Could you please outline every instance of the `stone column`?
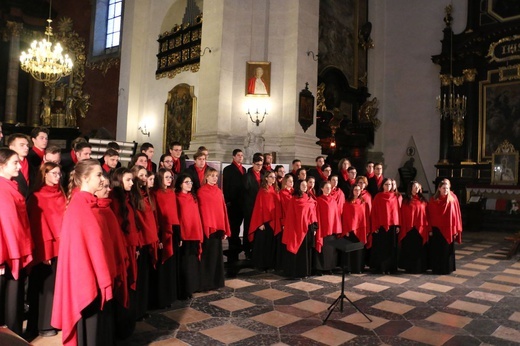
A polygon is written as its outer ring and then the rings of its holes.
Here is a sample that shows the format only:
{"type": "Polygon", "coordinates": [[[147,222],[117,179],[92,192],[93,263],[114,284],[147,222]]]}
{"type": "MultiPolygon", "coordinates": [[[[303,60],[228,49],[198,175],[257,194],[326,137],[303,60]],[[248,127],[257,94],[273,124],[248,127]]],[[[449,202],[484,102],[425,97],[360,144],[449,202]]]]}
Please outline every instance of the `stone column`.
{"type": "Polygon", "coordinates": [[[40,118],[42,90],[43,83],[39,82],[34,79],[31,79],[30,84],[30,93],[31,97],[30,106],[30,111],[27,120],[27,124],[35,127],[40,125],[40,118]]]}
{"type": "Polygon", "coordinates": [[[466,134],[465,143],[464,162],[469,163],[478,162],[476,146],[475,143],[478,143],[478,118],[479,120],[478,102],[473,101],[475,97],[478,101],[478,84],[476,81],[476,76],[477,72],[476,69],[463,69],[464,79],[466,83],[467,97],[467,105],[465,121],[465,132],[466,134]]]}
{"type": "Polygon", "coordinates": [[[22,23],[12,22],[7,22],[7,29],[10,34],[10,41],[9,56],[7,76],[6,96],[5,117],[5,122],[13,124],[17,122],[17,108],[18,86],[18,76],[20,61],[19,63],[20,49],[20,36],[23,25],[22,23]]]}

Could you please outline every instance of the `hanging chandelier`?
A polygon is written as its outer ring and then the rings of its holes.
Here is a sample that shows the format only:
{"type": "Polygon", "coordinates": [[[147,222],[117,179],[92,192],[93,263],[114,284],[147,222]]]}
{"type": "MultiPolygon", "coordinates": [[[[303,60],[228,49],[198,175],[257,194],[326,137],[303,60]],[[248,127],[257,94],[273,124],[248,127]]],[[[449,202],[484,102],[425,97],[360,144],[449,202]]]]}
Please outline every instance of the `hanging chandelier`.
{"type": "Polygon", "coordinates": [[[465,79],[464,77],[453,77],[453,32],[451,29],[451,25],[453,18],[451,17],[452,9],[453,9],[451,4],[445,8],[446,15],[444,20],[446,24],[450,29],[450,70],[448,75],[442,74],[440,76],[441,84],[441,88],[448,92],[442,93],[436,97],[437,104],[437,108],[440,113],[442,119],[448,119],[456,121],[460,121],[465,118],[466,114],[467,97],[456,92],[456,88],[460,88],[464,83],[465,79]]]}
{"type": "Polygon", "coordinates": [[[45,33],[47,37],[38,42],[36,40],[32,42],[31,46],[26,53],[25,51],[21,53],[20,60],[22,70],[29,73],[38,81],[43,82],[47,85],[54,84],[62,77],[69,75],[72,71],[73,63],[68,54],[62,55],[63,49],[60,43],[56,43],[53,49],[53,44],[50,37],[53,36],[51,24],[52,23],[51,16],[52,0],[49,5],[49,17],[47,20],[48,24],[45,33]]]}

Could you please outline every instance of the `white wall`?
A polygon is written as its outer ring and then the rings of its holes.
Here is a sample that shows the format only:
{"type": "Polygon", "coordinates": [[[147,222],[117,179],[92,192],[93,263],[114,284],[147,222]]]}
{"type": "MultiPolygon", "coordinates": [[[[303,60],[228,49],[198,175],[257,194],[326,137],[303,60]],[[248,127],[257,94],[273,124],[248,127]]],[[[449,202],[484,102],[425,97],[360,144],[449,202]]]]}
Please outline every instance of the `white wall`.
{"type": "MultiPolygon", "coordinates": [[[[369,1],[369,19],[373,25],[372,37],[376,47],[369,51],[368,88],[373,97],[377,97],[380,103],[378,117],[383,122],[377,133],[373,150],[384,153],[385,176],[396,177],[411,136],[413,136],[429,183],[435,179],[435,166],[439,157],[440,116],[436,110],[435,98],[439,92],[439,67],[431,62],[431,56],[441,53],[441,42],[445,25],[443,21],[446,2],[426,0],[395,0],[391,1],[369,1]]],[[[466,0],[454,0],[453,5],[453,29],[456,34],[462,31],[466,24],[467,8],[466,0]]]]}

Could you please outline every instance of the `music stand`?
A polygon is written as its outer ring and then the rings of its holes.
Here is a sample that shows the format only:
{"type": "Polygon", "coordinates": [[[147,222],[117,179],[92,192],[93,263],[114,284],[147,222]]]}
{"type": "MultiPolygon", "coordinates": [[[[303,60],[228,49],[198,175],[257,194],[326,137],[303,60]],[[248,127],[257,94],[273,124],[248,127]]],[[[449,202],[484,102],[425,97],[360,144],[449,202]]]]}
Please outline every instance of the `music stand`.
{"type": "MultiPolygon", "coordinates": [[[[333,247],[342,253],[347,254],[351,252],[360,250],[364,248],[364,244],[360,242],[354,243],[349,240],[345,238],[330,238],[325,240],[325,244],[333,247]]],[[[358,311],[366,318],[371,322],[373,321],[351,301],[345,294],[345,268],[346,267],[342,266],[342,276],[341,293],[339,297],[328,307],[329,312],[322,324],[326,324],[327,321],[337,305],[340,304],[340,312],[343,312],[343,304],[344,298],[358,311]]]]}

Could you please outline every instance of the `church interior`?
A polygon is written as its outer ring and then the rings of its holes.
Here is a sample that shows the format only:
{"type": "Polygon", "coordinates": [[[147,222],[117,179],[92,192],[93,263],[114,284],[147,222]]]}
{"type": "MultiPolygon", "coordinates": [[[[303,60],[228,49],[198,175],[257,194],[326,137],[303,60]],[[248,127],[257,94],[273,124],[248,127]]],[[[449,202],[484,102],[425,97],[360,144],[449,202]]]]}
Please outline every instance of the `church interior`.
{"type": "MultiPolygon", "coordinates": [[[[354,274],[346,277],[347,296],[374,321],[369,322],[348,302],[323,322],[341,287],[341,274],[292,280],[246,268],[235,278],[226,279],[226,288],[199,294],[168,309],[153,311],[149,320],[138,322],[136,332],[120,345],[514,345],[520,340],[520,264],[518,254],[520,215],[517,202],[520,197],[520,4],[516,0],[388,1],[366,0],[128,0],[3,0],[0,4],[0,120],[4,137],[16,132],[29,133],[35,126],[49,127],[49,140],[68,152],[75,137],[82,136],[101,147],[112,140],[129,146],[130,156],[143,141],[154,144],[157,162],[171,141],[179,141],[190,158],[199,146],[206,146],[215,164],[231,163],[233,148],[243,149],[247,164],[255,152],[272,153],[276,164],[290,164],[295,157],[311,168],[321,154],[333,168],[345,157],[362,173],[368,161],[384,163],[384,174],[404,186],[411,180],[419,181],[428,195],[435,193],[438,181],[448,178],[461,204],[464,227],[463,243],[457,246],[457,269],[452,275],[386,275],[354,274]],[[74,64],[60,79],[50,81],[23,70],[20,61],[33,40],[43,40],[47,27],[52,26],[51,42],[59,42],[74,64]],[[250,81],[261,72],[262,86],[250,81]]],[[[32,340],[33,345],[60,345],[60,336],[32,340]]]]}

